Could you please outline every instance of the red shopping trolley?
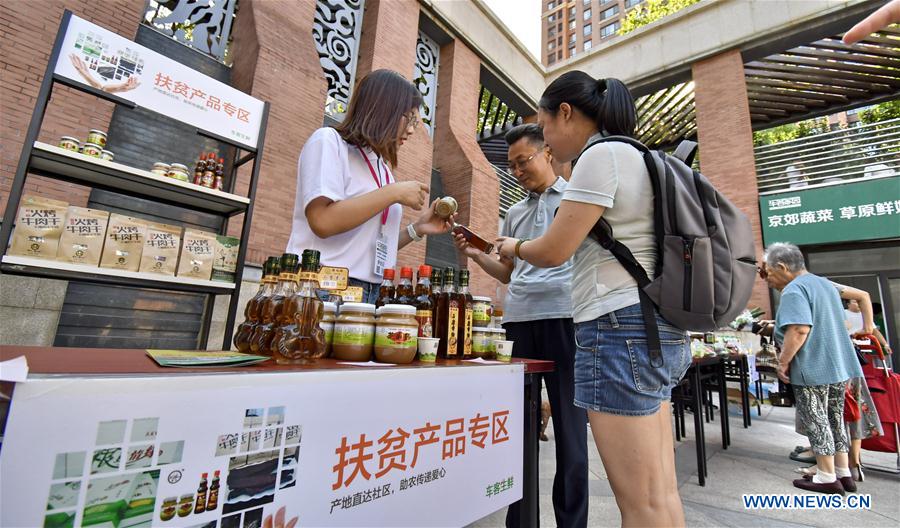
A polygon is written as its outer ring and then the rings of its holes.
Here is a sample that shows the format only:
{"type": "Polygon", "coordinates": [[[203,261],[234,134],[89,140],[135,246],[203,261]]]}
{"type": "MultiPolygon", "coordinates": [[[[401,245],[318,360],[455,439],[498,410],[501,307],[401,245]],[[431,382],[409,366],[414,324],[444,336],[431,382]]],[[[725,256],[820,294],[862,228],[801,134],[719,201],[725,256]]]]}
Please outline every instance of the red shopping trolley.
{"type": "Polygon", "coordinates": [[[888,365],[881,347],[875,336],[869,335],[863,337],[868,340],[869,344],[856,344],[861,351],[874,353],[877,357],[871,357],[867,364],[862,367],[863,373],[884,431],[883,435],[862,440],[862,448],[871,451],[897,453],[897,468],[890,468],[866,464],[864,468],[879,471],[900,474],[900,380],[900,374],[895,373],[888,365]]]}

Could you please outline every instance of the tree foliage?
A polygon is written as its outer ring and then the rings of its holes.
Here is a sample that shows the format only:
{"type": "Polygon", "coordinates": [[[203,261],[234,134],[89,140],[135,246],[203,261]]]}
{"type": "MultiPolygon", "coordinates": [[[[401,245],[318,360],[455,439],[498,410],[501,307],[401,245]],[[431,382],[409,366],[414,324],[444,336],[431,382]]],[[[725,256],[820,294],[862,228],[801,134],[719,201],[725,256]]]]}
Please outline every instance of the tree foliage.
{"type": "Polygon", "coordinates": [[[621,27],[618,33],[623,35],[663,18],[693,4],[697,3],[701,0],[648,0],[627,12],[626,16],[622,21],[621,27]]]}

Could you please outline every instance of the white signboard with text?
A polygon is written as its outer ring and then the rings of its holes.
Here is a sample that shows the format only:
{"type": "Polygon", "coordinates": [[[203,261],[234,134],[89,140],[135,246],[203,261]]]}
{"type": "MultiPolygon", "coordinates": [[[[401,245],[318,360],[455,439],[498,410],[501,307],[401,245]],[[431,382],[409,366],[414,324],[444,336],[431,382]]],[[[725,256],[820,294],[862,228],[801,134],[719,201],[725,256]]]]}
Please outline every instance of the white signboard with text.
{"type": "Polygon", "coordinates": [[[299,526],[464,526],[522,498],[523,366],[516,365],[478,367],[332,371],[288,373],[119,378],[59,378],[30,380],[16,386],[0,457],[0,526],[21,526],[118,528],[151,527],[260,528],[268,517],[284,516],[285,527],[295,517],[299,526]]]}
{"type": "Polygon", "coordinates": [[[263,102],[195,70],[76,16],[71,15],[54,73],[115,95],[145,108],[253,148],[257,147],[264,106],[263,102]]]}

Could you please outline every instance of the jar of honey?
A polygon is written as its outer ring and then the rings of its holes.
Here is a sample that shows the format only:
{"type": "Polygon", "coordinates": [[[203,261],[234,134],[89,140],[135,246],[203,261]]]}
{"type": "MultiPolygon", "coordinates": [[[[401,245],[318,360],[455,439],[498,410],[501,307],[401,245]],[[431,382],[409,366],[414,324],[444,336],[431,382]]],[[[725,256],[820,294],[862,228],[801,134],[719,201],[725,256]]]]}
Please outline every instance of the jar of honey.
{"type": "Polygon", "coordinates": [[[344,303],[335,322],[332,343],[332,350],[334,358],[346,361],[369,361],[372,356],[375,333],[375,305],[362,303],[344,303]]]}
{"type": "Polygon", "coordinates": [[[380,308],[380,313],[377,319],[375,338],[375,355],[377,362],[403,364],[412,362],[415,358],[418,346],[418,321],[416,317],[416,307],[407,305],[387,304],[380,308]]]}

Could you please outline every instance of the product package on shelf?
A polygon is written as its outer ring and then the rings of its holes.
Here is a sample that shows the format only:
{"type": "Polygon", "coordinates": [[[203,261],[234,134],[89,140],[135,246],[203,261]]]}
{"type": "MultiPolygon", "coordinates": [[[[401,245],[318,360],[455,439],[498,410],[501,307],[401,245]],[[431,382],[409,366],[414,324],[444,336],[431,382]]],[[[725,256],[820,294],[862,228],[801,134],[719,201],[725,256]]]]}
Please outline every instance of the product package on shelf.
{"type": "Polygon", "coordinates": [[[235,283],[235,276],[240,242],[240,238],[222,235],[216,235],[215,254],[212,269],[211,280],[231,283],[235,283]]]}
{"type": "Polygon", "coordinates": [[[136,272],[140,269],[141,258],[146,232],[149,222],[135,218],[112,213],[110,218],[100,263],[100,267],[136,272]]]}
{"type": "Polygon", "coordinates": [[[181,227],[163,224],[149,223],[145,238],[139,271],[174,276],[176,271],[181,239],[181,227]]]}
{"type": "Polygon", "coordinates": [[[73,206],[69,205],[63,230],[55,260],[72,264],[95,266],[99,265],[104,244],[110,213],[106,211],[73,206]]]}
{"type": "Polygon", "coordinates": [[[216,235],[209,232],[187,229],[184,234],[181,255],[177,272],[177,276],[206,280],[210,280],[214,257],[214,249],[216,242],[216,235]]]}
{"type": "Polygon", "coordinates": [[[47,259],[55,259],[58,250],[59,241],[62,234],[68,203],[37,196],[26,195],[21,202],[10,249],[8,254],[47,259]]]}

